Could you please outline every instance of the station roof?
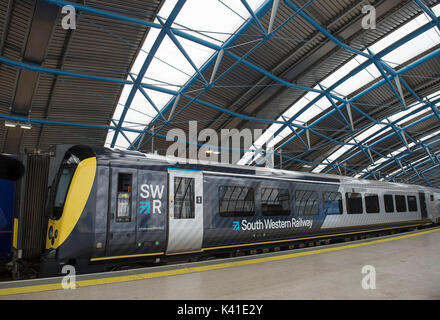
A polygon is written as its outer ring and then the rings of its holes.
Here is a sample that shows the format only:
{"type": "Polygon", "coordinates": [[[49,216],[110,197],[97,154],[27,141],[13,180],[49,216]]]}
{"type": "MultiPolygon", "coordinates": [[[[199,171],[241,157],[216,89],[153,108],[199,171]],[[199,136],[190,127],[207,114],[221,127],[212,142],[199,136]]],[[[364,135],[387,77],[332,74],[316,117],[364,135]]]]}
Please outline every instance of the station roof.
{"type": "Polygon", "coordinates": [[[170,128],[189,132],[189,122],[196,119],[198,131],[209,127],[219,133],[224,129],[262,129],[264,133],[251,148],[242,149],[239,164],[263,166],[267,159],[273,158],[275,167],[291,170],[334,174],[381,180],[421,184],[433,187],[440,186],[440,114],[438,108],[440,101],[440,1],[364,0],[360,1],[330,0],[208,0],[124,1],[112,0],[68,1],[54,0],[24,1],[0,0],[0,116],[9,126],[0,126],[0,151],[15,154],[19,148],[44,149],[58,143],[81,143],[164,154],[172,142],[164,139],[170,128]],[[76,29],[64,30],[61,22],[66,15],[60,11],[68,4],[76,9],[76,29]],[[373,7],[376,19],[374,28],[365,28],[365,20],[373,7]]]}

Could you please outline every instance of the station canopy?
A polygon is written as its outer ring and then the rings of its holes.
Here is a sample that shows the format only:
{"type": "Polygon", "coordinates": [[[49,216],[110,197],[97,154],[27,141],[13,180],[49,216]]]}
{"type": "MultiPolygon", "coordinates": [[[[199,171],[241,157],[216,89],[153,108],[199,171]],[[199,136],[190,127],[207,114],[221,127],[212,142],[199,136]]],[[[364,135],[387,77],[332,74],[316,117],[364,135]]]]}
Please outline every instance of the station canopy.
{"type": "Polygon", "coordinates": [[[120,0],[66,1],[56,0],[22,1],[2,0],[0,7],[0,117],[6,121],[0,130],[2,152],[15,153],[21,148],[44,149],[56,143],[81,143],[163,154],[173,142],[165,139],[170,129],[180,129],[189,134],[191,121],[197,121],[197,131],[210,128],[220,134],[222,129],[261,129],[263,134],[250,145],[241,149],[238,164],[250,166],[264,166],[270,163],[276,168],[418,184],[436,187],[440,186],[440,111],[440,2],[424,0],[405,1],[389,0],[350,1],[346,0],[176,0],[156,1],[120,0]],[[76,10],[76,29],[62,29],[63,9],[67,4],[76,10]]]}

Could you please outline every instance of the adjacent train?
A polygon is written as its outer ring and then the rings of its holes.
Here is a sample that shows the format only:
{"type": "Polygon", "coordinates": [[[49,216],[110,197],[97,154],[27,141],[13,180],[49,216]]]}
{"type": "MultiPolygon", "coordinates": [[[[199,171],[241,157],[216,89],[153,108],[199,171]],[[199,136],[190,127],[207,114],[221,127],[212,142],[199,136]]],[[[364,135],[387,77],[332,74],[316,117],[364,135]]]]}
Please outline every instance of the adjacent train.
{"type": "Polygon", "coordinates": [[[119,264],[137,261],[161,261],[178,256],[196,256],[292,244],[299,239],[309,239],[403,227],[411,227],[428,223],[438,223],[440,219],[440,190],[418,186],[357,179],[339,176],[286,171],[281,170],[217,164],[199,161],[180,163],[165,157],[134,152],[75,145],[66,151],[57,170],[47,205],[49,218],[46,239],[46,249],[41,259],[40,276],[60,275],[64,264],[74,265],[79,273],[102,271],[119,264]]]}

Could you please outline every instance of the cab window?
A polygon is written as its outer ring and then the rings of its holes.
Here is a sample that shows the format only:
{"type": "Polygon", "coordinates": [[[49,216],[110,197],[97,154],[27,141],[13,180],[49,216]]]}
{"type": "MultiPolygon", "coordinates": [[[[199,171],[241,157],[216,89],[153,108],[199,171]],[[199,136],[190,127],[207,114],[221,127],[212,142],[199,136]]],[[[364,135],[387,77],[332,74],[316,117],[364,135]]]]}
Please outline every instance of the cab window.
{"type": "Polygon", "coordinates": [[[54,202],[54,219],[58,219],[61,217],[64,206],[67,196],[68,190],[76,168],[71,166],[67,167],[61,168],[61,171],[57,185],[54,202]]]}
{"type": "Polygon", "coordinates": [[[74,175],[76,169],[80,161],[80,159],[71,153],[67,153],[64,158],[57,175],[56,182],[54,185],[54,188],[51,192],[51,199],[52,207],[51,218],[55,220],[59,220],[61,218],[63,211],[69,188],[74,175]]]}

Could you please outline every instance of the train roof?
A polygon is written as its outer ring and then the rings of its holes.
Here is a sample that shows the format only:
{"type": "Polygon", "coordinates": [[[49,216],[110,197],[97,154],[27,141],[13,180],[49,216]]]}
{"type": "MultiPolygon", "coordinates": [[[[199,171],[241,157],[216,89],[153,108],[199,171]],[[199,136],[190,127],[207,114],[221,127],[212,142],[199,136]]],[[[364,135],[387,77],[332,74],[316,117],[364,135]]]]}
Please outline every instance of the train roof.
{"type": "MultiPolygon", "coordinates": [[[[364,180],[343,176],[331,174],[324,174],[304,172],[293,171],[263,167],[252,167],[241,165],[226,164],[213,161],[199,160],[164,156],[150,153],[143,153],[138,151],[124,150],[115,148],[99,147],[89,147],[97,157],[98,163],[118,161],[118,163],[125,162],[128,164],[144,165],[149,165],[153,162],[157,165],[165,164],[170,167],[185,169],[194,169],[197,165],[199,170],[212,173],[217,172],[236,174],[248,174],[262,176],[274,176],[294,179],[299,178],[310,180],[333,183],[345,183],[362,188],[373,187],[403,188],[409,186],[406,184],[373,180],[364,180]]],[[[440,190],[433,188],[417,185],[411,185],[418,189],[439,192],[440,190]]]]}

